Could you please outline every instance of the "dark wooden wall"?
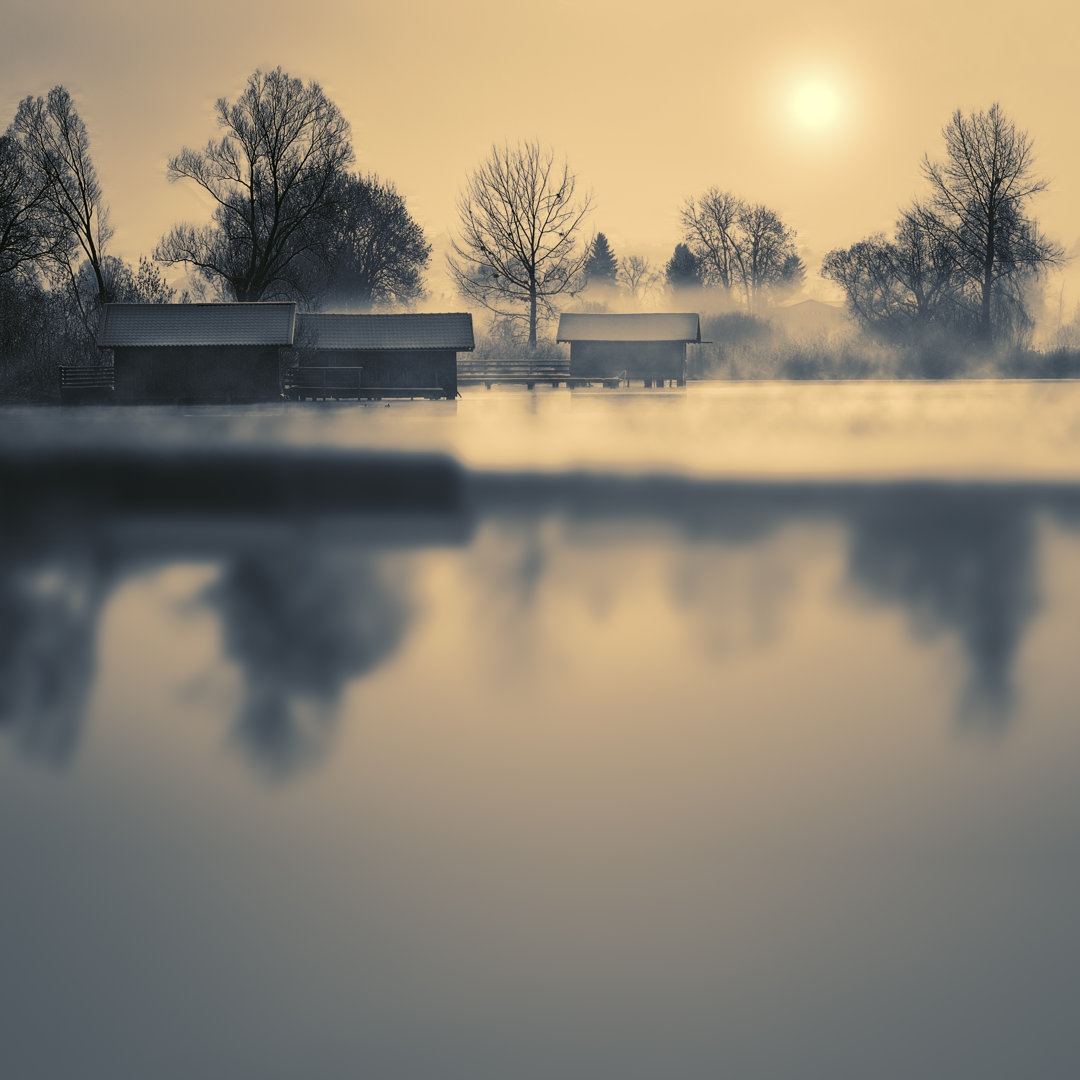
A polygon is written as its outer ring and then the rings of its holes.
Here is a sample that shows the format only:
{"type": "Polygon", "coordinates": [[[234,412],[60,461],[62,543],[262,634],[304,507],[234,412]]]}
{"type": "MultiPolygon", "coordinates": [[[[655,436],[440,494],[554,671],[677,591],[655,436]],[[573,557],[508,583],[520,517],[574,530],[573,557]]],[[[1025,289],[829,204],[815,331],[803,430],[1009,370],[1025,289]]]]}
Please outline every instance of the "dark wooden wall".
{"type": "Polygon", "coordinates": [[[613,378],[625,371],[627,379],[686,381],[686,348],[684,342],[577,342],[571,343],[571,376],[578,378],[613,378]]]}
{"type": "Polygon", "coordinates": [[[279,346],[186,346],[180,347],[115,348],[115,401],[127,403],[215,403],[277,401],[280,397],[279,346]]]}
{"type": "Polygon", "coordinates": [[[388,388],[442,388],[448,397],[455,397],[457,392],[457,353],[453,350],[397,350],[375,351],[318,349],[306,352],[303,362],[306,366],[331,367],[362,367],[361,386],[388,388]]]}

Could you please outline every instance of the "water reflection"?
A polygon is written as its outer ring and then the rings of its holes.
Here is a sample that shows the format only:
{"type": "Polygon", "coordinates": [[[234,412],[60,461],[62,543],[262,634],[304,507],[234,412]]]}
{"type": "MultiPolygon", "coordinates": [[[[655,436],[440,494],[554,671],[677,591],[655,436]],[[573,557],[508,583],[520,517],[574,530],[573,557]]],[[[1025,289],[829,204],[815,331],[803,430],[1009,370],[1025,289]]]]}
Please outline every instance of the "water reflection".
{"type": "Polygon", "coordinates": [[[768,648],[781,632],[785,616],[797,602],[800,553],[795,545],[750,544],[723,546],[698,542],[688,545],[671,570],[671,592],[673,600],[684,611],[698,645],[714,655],[725,655],[735,650],[768,648]]]}
{"type": "MultiPolygon", "coordinates": [[[[928,642],[951,634],[967,666],[956,710],[959,721],[993,731],[1004,725],[1015,710],[1014,665],[1027,630],[1041,606],[1036,521],[1044,514],[1071,532],[1080,527],[1080,497],[1069,485],[928,483],[841,484],[702,482],[666,478],[616,479],[580,475],[522,483],[520,478],[491,482],[489,506],[518,524],[503,535],[503,558],[484,558],[485,565],[497,567],[495,594],[522,610],[532,605],[543,573],[551,573],[560,549],[632,542],[651,524],[666,530],[659,541],[670,553],[671,598],[691,625],[691,638],[717,655],[741,646],[767,647],[800,604],[798,579],[813,547],[829,529],[838,532],[846,552],[845,591],[871,603],[903,610],[915,640],[928,642]],[[552,518],[577,525],[552,539],[552,518]]],[[[595,595],[606,574],[594,561],[575,587],[595,595]]]]}
{"type": "Polygon", "coordinates": [[[206,596],[221,618],[224,654],[241,668],[245,691],[234,729],[235,738],[260,770],[278,780],[322,756],[332,735],[341,696],[348,682],[370,673],[398,650],[413,615],[404,563],[360,550],[283,545],[251,552],[230,560],[206,596]]]}
{"type": "Polygon", "coordinates": [[[149,453],[119,486],[111,467],[24,469],[19,506],[0,450],[0,865],[3,869],[2,1076],[290,1076],[525,1077],[959,1077],[1074,1076],[1078,867],[1074,632],[1080,605],[1080,488],[1011,484],[821,482],[729,482],[673,476],[429,470],[425,506],[408,505],[412,485],[356,459],[277,472],[255,451],[231,473],[195,460],[163,472],[149,453]],[[953,737],[956,716],[1000,733],[996,741],[953,737]],[[71,761],[59,784],[39,764],[71,761]]]}
{"type": "Polygon", "coordinates": [[[100,611],[109,590],[111,575],[109,560],[92,542],[83,547],[71,535],[17,536],[9,531],[0,547],[0,727],[7,728],[25,753],[58,767],[67,763],[78,745],[86,701],[96,670],[96,631],[100,611]]]}
{"type": "Polygon", "coordinates": [[[925,639],[948,631],[956,635],[968,659],[969,677],[960,706],[961,719],[995,728],[1006,721],[1014,706],[1013,666],[1026,629],[1039,607],[1033,517],[1027,498],[1017,494],[971,489],[955,491],[901,491],[892,497],[874,499],[853,518],[849,573],[851,584],[879,602],[903,607],[915,634],[925,639]]]}
{"type": "MultiPolygon", "coordinates": [[[[270,545],[252,535],[237,550],[235,529],[228,548],[199,545],[200,557],[210,554],[221,566],[220,574],[202,596],[221,622],[223,658],[239,666],[244,689],[233,727],[234,738],[261,772],[279,780],[320,757],[331,739],[341,696],[348,682],[371,673],[398,650],[414,614],[407,560],[363,543],[353,546],[284,540],[270,545]]],[[[164,554],[160,538],[120,543],[98,524],[84,522],[83,547],[56,536],[5,546],[0,581],[0,730],[6,728],[23,753],[54,766],[66,765],[76,750],[95,679],[97,644],[103,610],[114,591],[135,573],[186,559],[192,550],[184,543],[164,554]]]]}
{"type": "MultiPolygon", "coordinates": [[[[954,709],[960,720],[997,731],[1016,710],[1016,658],[1040,605],[1039,515],[1072,532],[1080,525],[1080,497],[1068,486],[761,484],[605,476],[475,474],[444,500],[435,482],[424,495],[429,512],[367,515],[328,518],[314,507],[284,516],[233,516],[223,527],[217,506],[210,515],[160,518],[119,507],[100,514],[28,513],[11,518],[0,569],[0,724],[27,753],[59,765],[74,753],[94,676],[99,618],[116,585],[138,569],[198,556],[218,563],[222,574],[204,597],[221,622],[222,659],[240,669],[243,691],[231,731],[256,768],[269,778],[286,778],[327,753],[345,689],[403,651],[416,624],[417,597],[413,579],[431,549],[463,546],[473,608],[461,614],[463,636],[483,637],[494,667],[509,676],[521,663],[551,663],[550,583],[559,582],[584,601],[595,617],[639,618],[627,597],[655,570],[628,562],[627,551],[662,552],[668,609],[682,622],[688,643],[718,656],[738,647],[767,651],[808,604],[801,580],[823,550],[836,559],[847,595],[903,612],[916,642],[952,637],[965,661],[964,687],[954,709]]],[[[573,642],[581,663],[588,664],[589,641],[573,642]]]]}

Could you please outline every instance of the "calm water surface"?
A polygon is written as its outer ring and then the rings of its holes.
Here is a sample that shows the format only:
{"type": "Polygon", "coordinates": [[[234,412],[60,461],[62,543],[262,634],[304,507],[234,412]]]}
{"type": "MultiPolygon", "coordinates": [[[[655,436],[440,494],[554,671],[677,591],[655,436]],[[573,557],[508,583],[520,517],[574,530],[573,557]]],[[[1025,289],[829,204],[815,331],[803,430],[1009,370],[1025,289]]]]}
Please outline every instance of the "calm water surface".
{"type": "Polygon", "coordinates": [[[0,438],[9,481],[0,578],[0,1077],[35,1078],[345,1077],[428,1078],[1070,1078],[1080,1074],[1080,784],[1076,641],[1080,617],[1080,392],[1065,384],[693,388],[685,395],[470,392],[456,405],[215,410],[5,410],[0,438]],[[198,502],[206,486],[161,470],[163,461],[210,460],[218,475],[283,445],[329,469],[356,459],[384,469],[387,449],[431,451],[444,497],[369,506],[284,485],[238,511],[198,502]],[[71,463],[113,453],[118,494],[67,490],[86,480],[71,463]],[[25,484],[18,469],[54,454],[49,491],[25,484]],[[148,499],[141,463],[171,494],[148,499]]]}

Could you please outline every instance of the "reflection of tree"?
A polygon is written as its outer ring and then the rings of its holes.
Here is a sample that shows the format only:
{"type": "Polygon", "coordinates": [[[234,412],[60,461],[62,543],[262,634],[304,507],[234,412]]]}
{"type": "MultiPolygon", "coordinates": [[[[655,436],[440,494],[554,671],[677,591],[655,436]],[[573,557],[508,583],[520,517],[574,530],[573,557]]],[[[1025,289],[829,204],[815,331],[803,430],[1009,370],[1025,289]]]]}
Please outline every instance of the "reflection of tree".
{"type": "Polygon", "coordinates": [[[877,599],[904,605],[910,611],[916,631],[925,635],[954,629],[969,656],[973,670],[965,704],[968,714],[1000,722],[1012,709],[1012,667],[1026,624],[1037,608],[1032,527],[1029,507],[1002,493],[971,491],[885,495],[852,519],[853,541],[850,564],[851,580],[877,599]]]}
{"type": "Polygon", "coordinates": [[[773,542],[764,537],[756,543],[739,546],[729,543],[689,543],[678,551],[671,568],[671,596],[683,612],[691,627],[694,641],[708,653],[719,655],[734,649],[763,646],[773,641],[780,632],[785,611],[790,608],[797,575],[800,554],[796,546],[773,542]]]}
{"type": "Polygon", "coordinates": [[[107,587],[100,560],[85,553],[65,552],[34,556],[3,547],[0,574],[0,728],[8,727],[26,752],[60,766],[69,760],[78,742],[85,704],[95,667],[95,642],[99,612],[107,587]]]}
{"type": "Polygon", "coordinates": [[[247,692],[237,721],[236,735],[258,765],[275,778],[285,777],[320,754],[332,732],[337,704],[347,682],[374,669],[398,649],[411,618],[403,586],[391,563],[357,551],[288,548],[248,553],[230,563],[209,594],[222,616],[225,653],[242,667],[247,692]]]}

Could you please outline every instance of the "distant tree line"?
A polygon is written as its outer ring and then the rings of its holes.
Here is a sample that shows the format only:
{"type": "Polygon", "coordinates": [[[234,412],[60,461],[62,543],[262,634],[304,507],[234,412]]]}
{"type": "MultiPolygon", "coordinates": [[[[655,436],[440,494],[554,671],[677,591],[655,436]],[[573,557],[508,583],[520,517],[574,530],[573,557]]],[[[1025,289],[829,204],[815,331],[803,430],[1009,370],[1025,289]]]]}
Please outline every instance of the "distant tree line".
{"type": "Polygon", "coordinates": [[[793,290],[805,278],[805,268],[797,252],[795,231],[783,221],[778,213],[762,204],[751,204],[731,193],[713,187],[699,197],[687,199],[679,216],[684,230],[684,243],[676,251],[668,265],[668,279],[676,288],[697,281],[705,287],[713,287],[740,301],[752,312],[760,307],[768,293],[793,290]]]}
{"type": "MultiPolygon", "coordinates": [[[[432,247],[391,182],[355,171],[349,124],[316,82],[305,83],[280,69],[253,72],[236,101],[219,98],[214,107],[217,131],[202,149],[183,148],[167,161],[168,178],[198,187],[212,207],[208,222],[175,224],[135,267],[110,253],[111,218],[93,162],[87,129],[65,87],[23,100],[0,142],[0,395],[19,394],[32,385],[52,385],[57,363],[95,362],[94,334],[100,311],[108,301],[163,302],[178,298],[161,267],[184,268],[188,285],[178,299],[245,300],[294,299],[306,308],[368,309],[421,299],[432,247]]],[[[641,255],[618,256],[603,231],[583,239],[591,203],[568,164],[534,141],[494,146],[460,192],[447,268],[463,300],[492,311],[500,330],[535,351],[541,324],[571,302],[595,311],[614,301],[642,306],[663,289],[696,305],[700,289],[723,301],[709,306],[752,315],[799,289],[807,275],[794,230],[775,209],[714,187],[686,199],[679,211],[681,235],[667,264],[658,268],[641,255]]],[[[922,162],[928,193],[901,212],[893,236],[874,235],[826,255],[820,273],[841,287],[852,315],[875,337],[888,341],[922,341],[938,333],[980,345],[1023,342],[1032,329],[1031,297],[1046,269],[1063,261],[1062,249],[1041,235],[1029,204],[1047,185],[1035,172],[1031,141],[995,104],[987,112],[955,113],[944,129],[945,158],[922,162]]]]}
{"type": "Polygon", "coordinates": [[[44,97],[29,96],[20,103],[12,123],[0,138],[0,394],[6,397],[44,397],[56,387],[56,365],[94,361],[94,335],[101,306],[109,301],[158,302],[175,296],[158,266],[144,256],[135,268],[106,251],[112,235],[108,210],[92,158],[87,129],[66,89],[58,85],[44,97]]]}
{"type": "MultiPolygon", "coordinates": [[[[574,242],[589,202],[572,203],[575,179],[565,163],[552,184],[553,153],[531,145],[493,149],[490,159],[472,175],[459,204],[461,231],[449,263],[463,297],[478,301],[506,320],[521,319],[528,328],[528,345],[535,348],[537,320],[555,313],[556,295],[603,307],[610,291],[620,289],[635,303],[664,285],[676,296],[703,289],[725,299],[731,309],[753,314],[796,291],[805,281],[806,267],[798,252],[796,232],[776,210],[714,187],[685,201],[680,210],[681,237],[662,273],[640,255],[619,259],[603,231],[581,246],[574,242]]],[[[825,256],[820,274],[842,288],[850,312],[875,338],[915,345],[943,334],[951,344],[1024,346],[1034,326],[1031,300],[1047,269],[1063,262],[1062,248],[1042,235],[1029,204],[1047,185],[1035,174],[1031,140],[995,105],[985,112],[955,113],[943,131],[947,152],[943,161],[923,160],[928,194],[901,213],[893,238],[876,235],[825,256]]]]}
{"type": "Polygon", "coordinates": [[[699,198],[689,198],[680,212],[684,236],[662,274],[640,255],[618,259],[605,232],[598,232],[584,244],[578,242],[590,204],[589,196],[577,196],[577,179],[566,162],[558,163],[552,150],[533,142],[493,146],[487,159],[470,175],[458,201],[459,224],[446,265],[462,297],[492,311],[503,336],[518,323],[527,349],[537,349],[539,323],[554,316],[566,299],[603,307],[613,292],[621,291],[634,303],[641,303],[664,282],[675,293],[691,288],[713,290],[728,303],[752,311],[800,286],[806,271],[796,247],[796,233],[776,211],[712,188],[699,198]]]}

